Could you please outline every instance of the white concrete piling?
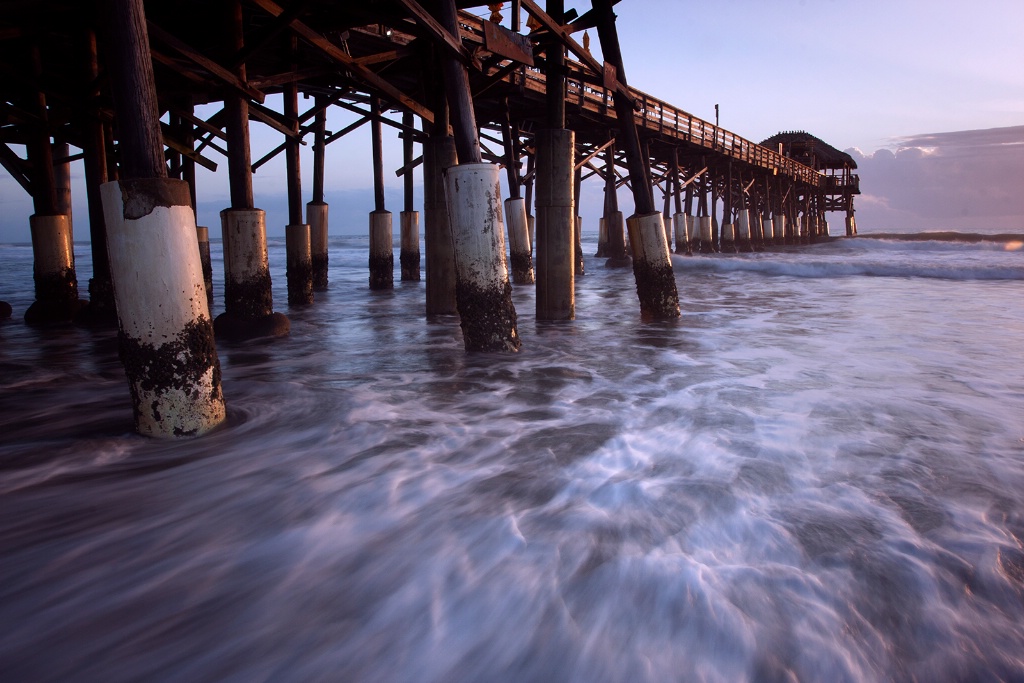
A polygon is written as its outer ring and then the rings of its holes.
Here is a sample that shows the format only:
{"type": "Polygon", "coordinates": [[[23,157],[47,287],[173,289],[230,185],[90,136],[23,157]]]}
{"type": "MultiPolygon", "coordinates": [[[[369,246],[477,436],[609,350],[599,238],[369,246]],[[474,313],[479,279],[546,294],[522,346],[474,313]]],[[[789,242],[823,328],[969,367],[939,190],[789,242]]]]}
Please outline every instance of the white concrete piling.
{"type": "Polygon", "coordinates": [[[517,351],[521,346],[506,263],[498,165],[484,163],[465,163],[448,168],[445,175],[446,195],[452,228],[455,259],[457,304],[466,351],[517,351]]]}
{"type": "Polygon", "coordinates": [[[226,412],[194,218],[187,182],[171,179],[157,178],[104,183],[101,187],[113,285],[120,327],[120,351],[132,396],[137,430],[144,435],[168,439],[201,435],[224,421],[226,412]]]}

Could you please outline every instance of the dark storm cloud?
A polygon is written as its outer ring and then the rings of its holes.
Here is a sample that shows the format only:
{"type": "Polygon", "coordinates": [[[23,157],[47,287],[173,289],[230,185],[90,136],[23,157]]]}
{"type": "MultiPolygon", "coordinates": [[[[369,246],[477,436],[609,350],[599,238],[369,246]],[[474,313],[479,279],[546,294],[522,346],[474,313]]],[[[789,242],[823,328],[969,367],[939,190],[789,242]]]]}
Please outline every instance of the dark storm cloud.
{"type": "Polygon", "coordinates": [[[849,151],[858,162],[862,195],[854,201],[858,209],[858,227],[863,231],[891,230],[898,231],[938,230],[993,231],[1024,231],[1024,126],[915,135],[894,140],[895,151],[883,148],[868,156],[855,149],[849,151]]]}

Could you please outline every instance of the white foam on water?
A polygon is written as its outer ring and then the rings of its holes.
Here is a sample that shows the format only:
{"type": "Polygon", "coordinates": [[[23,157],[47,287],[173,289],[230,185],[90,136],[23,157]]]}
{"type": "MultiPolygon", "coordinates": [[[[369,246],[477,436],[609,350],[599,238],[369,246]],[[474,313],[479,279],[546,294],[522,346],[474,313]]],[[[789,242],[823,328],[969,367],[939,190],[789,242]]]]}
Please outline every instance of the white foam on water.
{"type": "MultiPolygon", "coordinates": [[[[1024,371],[1019,356],[1024,310],[1019,304],[1020,254],[981,247],[855,240],[774,252],[674,259],[684,317],[677,323],[641,324],[632,275],[589,258],[577,286],[577,322],[536,323],[532,288],[514,290],[524,351],[514,356],[464,354],[456,318],[423,320],[423,282],[378,294],[366,290],[365,239],[332,241],[331,288],[313,307],[291,311],[292,335],[284,340],[220,347],[230,424],[198,440],[165,444],[133,436],[127,392],[110,335],[77,330],[46,334],[10,322],[0,328],[0,510],[0,622],[19,625],[0,638],[0,671],[13,680],[472,681],[1012,680],[1024,674],[1024,371]]],[[[31,257],[0,249],[14,267],[0,269],[0,285],[31,299],[31,257]]],[[[271,243],[271,265],[283,263],[283,245],[271,243]]],[[[284,302],[283,275],[275,271],[275,300],[284,302]]]]}

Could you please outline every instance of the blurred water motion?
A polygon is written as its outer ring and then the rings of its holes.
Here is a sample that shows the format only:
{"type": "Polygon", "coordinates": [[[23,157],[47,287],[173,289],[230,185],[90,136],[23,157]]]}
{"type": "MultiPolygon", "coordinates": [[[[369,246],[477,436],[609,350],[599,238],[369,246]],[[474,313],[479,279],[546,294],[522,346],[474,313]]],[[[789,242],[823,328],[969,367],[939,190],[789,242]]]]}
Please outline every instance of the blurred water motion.
{"type": "MultiPolygon", "coordinates": [[[[72,329],[40,333],[12,321],[0,326],[0,675],[6,681],[737,681],[1024,680],[1024,368],[1020,355],[1022,255],[996,245],[848,240],[803,249],[675,260],[684,316],[679,323],[642,325],[630,271],[607,270],[588,256],[573,324],[535,323],[532,288],[514,290],[524,350],[513,356],[465,355],[456,318],[423,319],[423,282],[376,294],[366,289],[366,239],[334,240],[330,290],[312,308],[284,310],[284,244],[272,244],[276,302],[293,320],[290,339],[220,348],[230,424],[200,440],[168,444],[133,436],[128,394],[112,336],[72,329]]],[[[0,290],[19,314],[32,298],[31,249],[0,245],[0,290]]]]}

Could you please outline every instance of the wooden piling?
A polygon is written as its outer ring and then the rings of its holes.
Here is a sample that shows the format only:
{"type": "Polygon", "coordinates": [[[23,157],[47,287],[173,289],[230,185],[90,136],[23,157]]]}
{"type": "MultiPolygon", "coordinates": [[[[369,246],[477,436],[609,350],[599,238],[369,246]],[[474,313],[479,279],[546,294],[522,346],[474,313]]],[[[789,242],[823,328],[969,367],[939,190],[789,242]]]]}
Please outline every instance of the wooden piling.
{"type": "MultiPolygon", "coordinates": [[[[214,328],[219,337],[237,341],[261,337],[279,337],[289,334],[291,324],[284,315],[273,311],[272,283],[267,250],[265,212],[254,207],[250,147],[248,101],[239,94],[231,91],[225,98],[224,112],[226,129],[231,207],[221,211],[225,274],[224,298],[226,310],[214,320],[214,328]]],[[[243,53],[245,46],[241,0],[228,0],[224,6],[226,35],[225,45],[232,58],[243,53]]],[[[234,74],[242,84],[246,81],[246,63],[239,60],[234,74]]]]}
{"type": "MultiPolygon", "coordinates": [[[[303,220],[303,203],[302,199],[299,130],[298,93],[297,84],[293,81],[285,85],[283,93],[283,114],[293,135],[285,138],[286,171],[289,221],[285,229],[287,297],[289,306],[309,305],[314,302],[311,233],[310,225],[303,220]]],[[[290,52],[293,60],[291,69],[296,70],[297,37],[290,37],[290,52]]]]}
{"type": "Polygon", "coordinates": [[[536,315],[538,320],[573,320],[575,313],[574,276],[575,242],[575,217],[573,187],[574,159],[574,135],[572,131],[561,129],[546,129],[537,132],[537,200],[537,273],[536,315]]]}
{"type": "Polygon", "coordinates": [[[424,146],[423,176],[424,180],[424,210],[426,301],[426,315],[447,315],[457,313],[455,289],[455,257],[450,216],[444,189],[444,175],[447,169],[456,165],[457,157],[454,139],[444,132],[430,136],[424,146]]]}
{"type": "Polygon", "coordinates": [[[413,175],[411,171],[411,165],[413,161],[413,148],[414,142],[410,130],[413,126],[413,115],[407,111],[403,115],[403,123],[406,129],[403,133],[403,166],[406,170],[404,177],[404,205],[403,210],[400,214],[400,257],[401,281],[420,281],[419,214],[413,209],[414,198],[413,175]]]}
{"type": "Polygon", "coordinates": [[[313,167],[313,188],[312,201],[307,204],[306,209],[307,222],[310,226],[311,259],[312,273],[312,286],[314,291],[324,291],[328,288],[329,278],[328,220],[329,208],[325,201],[324,190],[324,180],[326,137],[326,109],[321,107],[315,116],[314,124],[313,167]]]}
{"type": "MultiPolygon", "coordinates": [[[[85,185],[88,204],[91,251],[93,275],[88,284],[90,302],[83,323],[91,325],[113,326],[117,324],[117,318],[111,279],[100,186],[108,181],[106,151],[107,144],[97,99],[90,95],[83,121],[83,145],[85,185]]],[[[99,69],[96,32],[90,28],[85,32],[82,51],[85,77],[91,83],[99,76],[99,69]]]]}

